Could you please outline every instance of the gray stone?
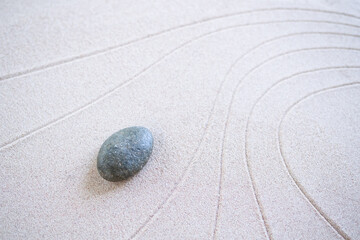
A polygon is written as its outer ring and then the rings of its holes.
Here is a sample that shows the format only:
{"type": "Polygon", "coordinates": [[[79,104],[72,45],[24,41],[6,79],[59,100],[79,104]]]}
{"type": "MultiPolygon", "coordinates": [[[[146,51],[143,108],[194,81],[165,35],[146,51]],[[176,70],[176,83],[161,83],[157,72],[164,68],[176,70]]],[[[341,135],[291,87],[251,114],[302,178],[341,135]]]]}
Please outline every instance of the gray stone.
{"type": "Polygon", "coordinates": [[[114,182],[124,180],[134,175],[144,167],[148,160],[152,152],[153,146],[153,137],[151,133],[147,128],[141,127],[129,127],[119,131],[110,136],[102,145],[98,154],[97,161],[97,168],[100,175],[106,180],[114,182]]]}

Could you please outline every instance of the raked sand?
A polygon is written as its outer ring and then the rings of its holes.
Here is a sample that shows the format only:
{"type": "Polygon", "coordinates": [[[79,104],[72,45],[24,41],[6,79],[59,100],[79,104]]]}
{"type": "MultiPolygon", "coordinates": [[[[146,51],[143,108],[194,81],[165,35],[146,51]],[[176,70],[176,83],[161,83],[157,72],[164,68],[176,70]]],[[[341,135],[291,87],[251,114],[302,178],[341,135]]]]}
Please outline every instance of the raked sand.
{"type": "Polygon", "coordinates": [[[14,1],[0,2],[0,239],[360,239],[360,3],[355,1],[237,1],[233,0],[131,1],[80,0],[76,1],[14,1]],[[96,156],[103,141],[113,133],[128,126],[145,126],[152,131],[155,140],[153,153],[147,165],[139,174],[124,183],[110,183],[102,179],[96,169],[96,156]]]}

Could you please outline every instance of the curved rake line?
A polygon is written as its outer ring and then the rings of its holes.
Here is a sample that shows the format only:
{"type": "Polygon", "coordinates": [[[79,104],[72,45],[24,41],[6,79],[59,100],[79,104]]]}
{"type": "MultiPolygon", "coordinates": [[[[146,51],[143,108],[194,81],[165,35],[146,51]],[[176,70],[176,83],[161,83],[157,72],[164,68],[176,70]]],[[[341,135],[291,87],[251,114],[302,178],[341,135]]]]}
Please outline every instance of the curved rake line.
{"type": "Polygon", "coordinates": [[[360,19],[360,17],[349,13],[333,11],[317,9],[297,8],[271,8],[267,9],[258,9],[243,11],[212,17],[205,18],[201,20],[196,21],[189,23],[183,24],[160,31],[155,33],[151,33],[145,36],[133,39],[124,43],[117,44],[112,46],[96,50],[91,51],[75,56],[56,61],[46,64],[13,73],[8,74],[0,77],[0,82],[14,78],[51,68],[57,66],[99,55],[106,53],[110,51],[119,49],[119,48],[127,46],[154,37],[159,36],[166,33],[200,24],[230,17],[246,14],[262,12],[281,11],[295,11],[314,12],[321,13],[338,15],[358,19],[360,19]]]}
{"type": "MultiPolygon", "coordinates": [[[[338,66],[336,67],[328,67],[320,68],[309,70],[304,71],[293,74],[281,79],[272,85],[258,98],[253,106],[247,119],[247,121],[245,133],[245,158],[246,162],[252,181],[254,189],[257,189],[255,184],[254,177],[250,169],[248,147],[247,141],[249,122],[255,108],[259,101],[270,91],[275,87],[281,83],[294,77],[310,73],[323,71],[327,70],[342,69],[353,69],[360,68],[360,66],[338,66]]],[[[349,239],[349,237],[339,228],[335,225],[333,225],[333,221],[329,221],[326,219],[331,219],[324,215],[320,212],[318,210],[311,202],[306,199],[304,199],[310,203],[310,205],[321,218],[338,234],[345,239],[349,239]]],[[[360,49],[343,49],[346,50],[351,50],[360,51],[360,49]]],[[[264,211],[262,206],[261,209],[263,215],[264,211]]],[[[257,197],[259,205],[260,207],[260,202],[258,198],[259,197],[257,197]]],[[[268,223],[267,226],[269,228],[268,223]]]]}
{"type": "Polygon", "coordinates": [[[360,35],[344,34],[335,32],[303,32],[299,33],[295,33],[279,36],[265,41],[257,45],[249,50],[235,61],[231,66],[225,75],[225,76],[221,83],[219,88],[211,110],[207,120],[206,126],[203,134],[196,150],[195,151],[194,155],[183,173],[180,180],[174,187],[171,191],[169,195],[159,206],[154,212],[144,223],[130,238],[131,240],[139,234],[139,233],[144,231],[145,226],[149,224],[156,216],[161,209],[170,201],[172,196],[174,195],[177,188],[180,184],[182,184],[190,169],[190,167],[193,163],[195,158],[198,154],[197,154],[202,144],[208,128],[210,120],[214,110],[219,94],[228,75],[231,71],[234,66],[239,60],[247,55],[256,49],[266,44],[280,39],[298,35],[305,35],[310,34],[308,35],[319,34],[325,34],[345,36],[360,37],[360,35]]]}
{"type": "Polygon", "coordinates": [[[299,104],[304,101],[319,94],[333,90],[339,88],[343,88],[355,85],[359,85],[360,82],[353,82],[351,83],[343,84],[319,90],[311,93],[303,97],[297,101],[289,107],[287,109],[282,117],[278,127],[277,135],[279,152],[281,156],[282,162],[286,170],[288,175],[306,200],[312,205],[313,205],[323,218],[325,218],[331,225],[336,227],[337,231],[342,233],[343,236],[346,240],[351,238],[330,218],[324,212],[310,195],[300,183],[295,176],[285,158],[284,155],[281,142],[280,133],[282,124],[285,118],[290,111],[299,104]]]}
{"type": "MultiPolygon", "coordinates": [[[[43,130],[76,114],[81,111],[86,109],[109,96],[116,91],[128,85],[161,61],[171,55],[175,52],[196,41],[206,37],[213,34],[238,28],[243,27],[259,25],[272,24],[283,23],[294,22],[294,20],[285,21],[277,21],[261,22],[249,24],[239,24],[218,29],[201,35],[187,41],[181,44],[174,48],[158,59],[154,62],[150,64],[127,80],[117,85],[113,88],[97,97],[89,102],[49,122],[48,123],[24,133],[10,140],[5,142],[0,145],[0,151],[8,147],[12,146],[21,141],[43,130]]],[[[305,20],[296,20],[296,22],[307,22],[322,23],[338,25],[344,25],[343,23],[333,22],[333,23],[317,21],[305,20]]],[[[359,25],[355,27],[360,27],[359,25]]]]}
{"type": "MultiPolygon", "coordinates": [[[[222,142],[221,158],[221,162],[220,166],[221,172],[219,180],[219,184],[218,203],[216,211],[215,227],[214,228],[213,238],[215,239],[218,226],[218,220],[221,202],[221,197],[223,177],[223,165],[224,151],[223,151],[225,143],[226,134],[230,117],[230,113],[232,106],[236,93],[240,88],[240,84],[253,72],[258,68],[267,63],[277,58],[294,53],[306,51],[319,50],[332,49],[353,50],[358,51],[359,49],[355,48],[333,47],[318,47],[314,48],[306,48],[293,50],[279,54],[265,60],[254,67],[245,74],[238,82],[232,94],[232,98],[227,111],[227,116],[225,124],[223,137],[222,142]]],[[[255,188],[253,186],[253,192],[255,199],[258,204],[259,208],[259,215],[261,216],[263,224],[265,227],[265,234],[267,238],[271,239],[269,231],[269,227],[267,225],[263,211],[260,206],[255,192],[255,188]]],[[[241,58],[236,60],[229,71],[234,67],[241,58]]],[[[350,35],[351,37],[355,37],[360,38],[360,35],[350,35]]],[[[251,177],[248,169],[247,168],[251,183],[253,180],[251,177]]],[[[325,33],[326,34],[342,35],[343,34],[325,33]]],[[[342,36],[350,36],[345,34],[342,36]]],[[[321,32],[317,34],[322,34],[321,32]]]]}

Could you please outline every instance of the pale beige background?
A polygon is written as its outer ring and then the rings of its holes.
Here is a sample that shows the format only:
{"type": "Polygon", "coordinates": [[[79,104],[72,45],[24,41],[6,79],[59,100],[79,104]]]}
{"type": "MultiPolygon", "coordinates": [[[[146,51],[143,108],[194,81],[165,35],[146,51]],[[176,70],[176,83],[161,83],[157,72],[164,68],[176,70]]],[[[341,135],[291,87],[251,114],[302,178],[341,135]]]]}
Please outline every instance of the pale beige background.
{"type": "Polygon", "coordinates": [[[211,1],[118,1],[86,0],[72,1],[17,0],[0,2],[0,239],[360,239],[360,3],[356,1],[254,1],[250,3],[235,0],[211,1]],[[138,175],[125,182],[115,184],[104,181],[96,171],[96,155],[103,141],[115,131],[132,125],[143,125],[151,130],[155,138],[154,152],[148,164],[138,175]]]}

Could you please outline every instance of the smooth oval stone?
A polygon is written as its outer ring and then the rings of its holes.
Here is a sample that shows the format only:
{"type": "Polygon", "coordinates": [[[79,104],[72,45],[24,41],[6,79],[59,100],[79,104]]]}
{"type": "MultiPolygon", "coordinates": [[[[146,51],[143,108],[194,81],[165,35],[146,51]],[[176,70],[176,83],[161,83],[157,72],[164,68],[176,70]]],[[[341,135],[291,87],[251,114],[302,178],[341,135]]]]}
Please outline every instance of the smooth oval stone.
{"type": "Polygon", "coordinates": [[[110,136],[102,145],[98,154],[97,161],[97,169],[101,176],[106,180],[114,182],[124,180],[134,175],[144,167],[148,160],[152,152],[153,146],[153,137],[151,133],[147,128],[141,127],[129,127],[119,131],[110,136]]]}

